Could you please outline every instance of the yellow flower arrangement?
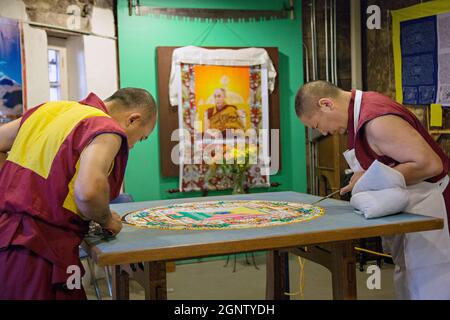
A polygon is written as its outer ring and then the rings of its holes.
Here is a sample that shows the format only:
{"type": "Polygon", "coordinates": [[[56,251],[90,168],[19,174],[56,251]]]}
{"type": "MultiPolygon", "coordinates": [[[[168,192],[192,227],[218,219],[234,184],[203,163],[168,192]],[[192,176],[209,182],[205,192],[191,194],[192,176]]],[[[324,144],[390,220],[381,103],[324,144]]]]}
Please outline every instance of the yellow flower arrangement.
{"type": "Polygon", "coordinates": [[[244,188],[244,183],[246,179],[245,173],[252,165],[256,164],[257,158],[257,146],[250,144],[247,144],[239,146],[234,146],[230,148],[225,147],[223,157],[217,157],[220,155],[216,155],[216,160],[210,166],[210,176],[216,176],[217,168],[220,168],[224,176],[229,177],[233,184],[233,194],[240,194],[245,193],[244,188]]]}

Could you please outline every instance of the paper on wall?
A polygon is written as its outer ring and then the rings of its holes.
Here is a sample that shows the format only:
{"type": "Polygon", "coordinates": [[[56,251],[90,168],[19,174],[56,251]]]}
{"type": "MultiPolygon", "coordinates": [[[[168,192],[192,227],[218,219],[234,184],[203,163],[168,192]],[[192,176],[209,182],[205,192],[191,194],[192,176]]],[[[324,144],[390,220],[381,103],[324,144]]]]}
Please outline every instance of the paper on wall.
{"type": "Polygon", "coordinates": [[[437,103],[447,106],[450,106],[450,31],[450,13],[443,14],[437,15],[437,23],[438,51],[438,78],[437,99],[437,103]]]}

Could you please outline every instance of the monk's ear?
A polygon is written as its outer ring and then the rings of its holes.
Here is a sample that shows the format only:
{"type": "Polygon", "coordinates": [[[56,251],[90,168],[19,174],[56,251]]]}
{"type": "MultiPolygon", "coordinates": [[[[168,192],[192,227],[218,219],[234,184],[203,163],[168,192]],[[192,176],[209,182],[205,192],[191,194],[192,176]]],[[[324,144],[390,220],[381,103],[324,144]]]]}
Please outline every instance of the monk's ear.
{"type": "Polygon", "coordinates": [[[132,126],[141,125],[142,121],[142,116],[140,113],[136,112],[128,115],[127,120],[127,124],[128,126],[132,126]]]}
{"type": "Polygon", "coordinates": [[[330,111],[334,109],[335,107],[333,100],[332,100],[329,98],[321,98],[318,102],[319,105],[321,109],[326,109],[323,111],[330,111]]]}

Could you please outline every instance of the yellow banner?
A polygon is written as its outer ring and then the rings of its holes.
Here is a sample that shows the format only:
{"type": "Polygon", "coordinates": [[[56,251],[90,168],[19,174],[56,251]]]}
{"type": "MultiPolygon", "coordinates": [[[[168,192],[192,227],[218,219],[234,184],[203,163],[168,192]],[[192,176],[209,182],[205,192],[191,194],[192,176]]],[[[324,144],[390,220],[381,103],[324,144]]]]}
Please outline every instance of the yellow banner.
{"type": "Polygon", "coordinates": [[[442,127],[442,105],[438,104],[431,104],[430,111],[430,126],[433,127],[442,127]]]}

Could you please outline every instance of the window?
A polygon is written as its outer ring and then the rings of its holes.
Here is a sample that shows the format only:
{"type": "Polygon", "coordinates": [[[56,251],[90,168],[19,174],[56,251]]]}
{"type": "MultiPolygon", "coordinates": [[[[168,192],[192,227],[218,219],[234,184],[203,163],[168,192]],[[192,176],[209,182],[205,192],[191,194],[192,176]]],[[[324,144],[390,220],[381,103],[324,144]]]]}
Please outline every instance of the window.
{"type": "Polygon", "coordinates": [[[56,44],[52,44],[56,41],[49,37],[48,56],[48,64],[49,86],[49,100],[52,101],[64,100],[68,100],[68,88],[67,67],[66,50],[65,44],[60,38],[55,40],[59,40],[56,44]]]}
{"type": "Polygon", "coordinates": [[[60,75],[61,71],[60,64],[60,54],[58,50],[52,49],[48,49],[48,64],[49,72],[50,94],[50,100],[52,101],[61,100],[61,88],[60,75]]]}

